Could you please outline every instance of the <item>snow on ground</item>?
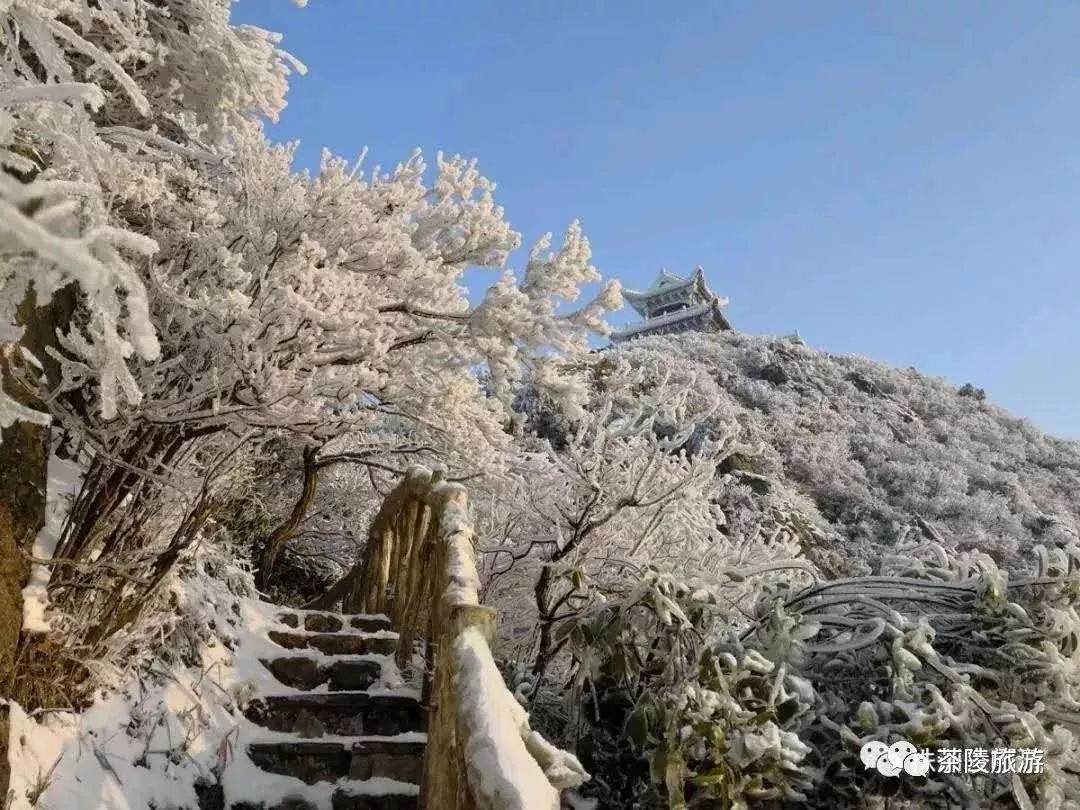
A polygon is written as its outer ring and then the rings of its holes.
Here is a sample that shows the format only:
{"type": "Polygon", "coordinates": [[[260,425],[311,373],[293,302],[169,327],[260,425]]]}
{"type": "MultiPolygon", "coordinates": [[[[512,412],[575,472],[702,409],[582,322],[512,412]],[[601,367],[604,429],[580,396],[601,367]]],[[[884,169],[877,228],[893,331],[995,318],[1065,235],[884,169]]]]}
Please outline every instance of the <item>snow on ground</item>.
{"type": "MultiPolygon", "coordinates": [[[[166,666],[160,662],[131,677],[121,690],[98,696],[93,706],[80,714],[47,711],[30,718],[19,706],[11,706],[11,740],[9,760],[14,801],[8,810],[90,810],[191,810],[197,807],[196,782],[222,782],[227,801],[245,800],[272,803],[289,796],[304,797],[328,808],[332,790],[344,786],[358,793],[377,793],[410,788],[385,780],[308,786],[296,778],[269,774],[257,768],[246,755],[248,743],[292,739],[290,735],[267,730],[248,721],[239,709],[255,695],[288,694],[301,691],[279,683],[259,659],[304,655],[322,661],[330,657],[316,650],[284,650],[266,637],[269,630],[299,632],[277,621],[279,607],[233,594],[223,581],[211,578],[196,561],[197,575],[174,585],[183,611],[214,628],[214,637],[203,647],[201,667],[166,666]]],[[[392,694],[413,694],[392,667],[388,676],[372,690],[392,694]]],[[[402,739],[423,739],[423,735],[409,734],[402,739]]],[[[327,735],[322,742],[345,739],[327,735]]]]}

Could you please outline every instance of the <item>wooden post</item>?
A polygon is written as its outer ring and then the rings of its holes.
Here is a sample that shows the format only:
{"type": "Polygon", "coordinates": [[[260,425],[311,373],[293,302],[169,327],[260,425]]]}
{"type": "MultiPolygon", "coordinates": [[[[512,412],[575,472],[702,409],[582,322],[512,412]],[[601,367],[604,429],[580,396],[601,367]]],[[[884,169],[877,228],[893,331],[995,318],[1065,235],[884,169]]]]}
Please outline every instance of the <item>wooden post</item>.
{"type": "MultiPolygon", "coordinates": [[[[465,759],[465,743],[470,736],[488,746],[492,744],[485,718],[462,714],[457,648],[463,633],[477,631],[484,644],[479,652],[486,668],[494,665],[490,649],[496,639],[497,611],[479,603],[474,535],[468,519],[468,494],[457,484],[439,486],[443,474],[412,467],[404,480],[388,495],[372,524],[361,570],[348,574],[355,583],[352,602],[359,598],[367,612],[383,612],[390,616],[399,633],[397,660],[402,668],[411,662],[416,634],[425,630],[425,662],[421,698],[426,707],[427,738],[420,791],[420,806],[429,810],[506,810],[498,797],[474,795],[469,783],[469,764],[465,759]],[[393,590],[393,600],[387,601],[388,588],[393,590]]],[[[497,745],[525,746],[535,760],[527,718],[515,716],[522,739],[498,739],[497,745]]],[[[521,711],[501,683],[495,691],[482,695],[483,702],[493,699],[501,710],[521,711]]],[[[534,781],[515,783],[515,773],[501,775],[522,791],[534,781]]],[[[546,808],[549,795],[529,797],[528,806],[535,798],[546,808]]],[[[550,788],[552,801],[557,801],[558,790],[550,788]]]]}

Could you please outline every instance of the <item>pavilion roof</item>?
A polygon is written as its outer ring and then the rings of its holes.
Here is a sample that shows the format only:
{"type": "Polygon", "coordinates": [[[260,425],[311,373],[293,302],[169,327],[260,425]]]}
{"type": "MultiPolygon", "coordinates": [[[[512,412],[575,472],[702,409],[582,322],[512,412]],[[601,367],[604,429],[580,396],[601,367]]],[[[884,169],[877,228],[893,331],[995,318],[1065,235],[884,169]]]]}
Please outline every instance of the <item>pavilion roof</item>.
{"type": "MultiPolygon", "coordinates": [[[[662,268],[650,286],[643,291],[623,289],[623,298],[643,317],[647,317],[649,301],[658,296],[680,291],[687,288],[694,288],[702,300],[707,301],[717,297],[709,289],[705,283],[703,270],[699,265],[689,277],[683,277],[662,268]]],[[[719,303],[724,306],[728,300],[720,298],[719,303]]]]}

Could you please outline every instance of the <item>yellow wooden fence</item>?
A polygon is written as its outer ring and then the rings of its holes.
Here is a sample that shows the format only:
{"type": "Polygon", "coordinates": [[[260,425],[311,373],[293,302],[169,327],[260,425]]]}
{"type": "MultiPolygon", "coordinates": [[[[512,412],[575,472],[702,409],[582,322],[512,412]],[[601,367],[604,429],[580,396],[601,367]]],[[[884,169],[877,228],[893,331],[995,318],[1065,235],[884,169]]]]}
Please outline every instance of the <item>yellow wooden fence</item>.
{"type": "Polygon", "coordinates": [[[396,656],[401,667],[411,664],[418,638],[425,641],[426,670],[424,696],[428,709],[428,736],[421,790],[422,806],[429,810],[558,810],[560,791],[580,785],[589,778],[575,757],[554,747],[529,727],[528,715],[505,686],[491,654],[497,619],[496,611],[478,602],[479,581],[467,492],[463,485],[442,481],[440,473],[414,466],[384,501],[369,530],[364,559],[314,607],[328,607],[340,599],[346,613],[387,614],[401,636],[396,656]]]}

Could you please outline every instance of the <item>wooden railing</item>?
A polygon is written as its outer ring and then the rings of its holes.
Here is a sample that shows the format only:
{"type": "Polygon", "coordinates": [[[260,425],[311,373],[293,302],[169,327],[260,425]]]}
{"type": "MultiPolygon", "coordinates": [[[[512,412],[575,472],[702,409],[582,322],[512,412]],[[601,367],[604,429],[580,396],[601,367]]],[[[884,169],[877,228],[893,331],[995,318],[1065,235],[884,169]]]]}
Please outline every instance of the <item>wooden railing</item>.
{"type": "Polygon", "coordinates": [[[410,665],[418,637],[426,640],[424,698],[428,708],[428,735],[421,790],[422,806],[432,810],[558,810],[560,791],[578,786],[589,778],[575,757],[552,746],[529,726],[528,715],[504,684],[491,652],[497,620],[496,611],[479,603],[479,584],[467,491],[462,485],[442,481],[440,473],[415,466],[385,499],[370,528],[363,561],[312,607],[329,607],[341,599],[345,613],[381,613],[390,617],[400,636],[397,657],[400,666],[410,665]]]}

